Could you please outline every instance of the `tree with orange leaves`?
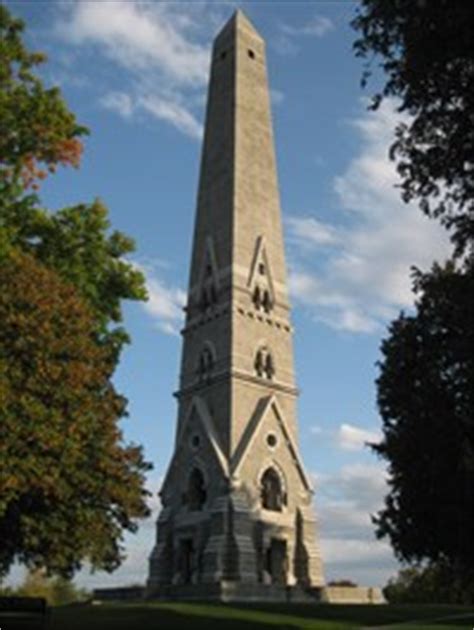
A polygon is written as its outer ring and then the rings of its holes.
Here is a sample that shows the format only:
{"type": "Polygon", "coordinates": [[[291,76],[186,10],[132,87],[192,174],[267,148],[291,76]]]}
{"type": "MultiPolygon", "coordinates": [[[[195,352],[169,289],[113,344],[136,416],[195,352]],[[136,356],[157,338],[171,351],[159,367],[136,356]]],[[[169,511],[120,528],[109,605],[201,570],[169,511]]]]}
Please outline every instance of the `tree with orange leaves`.
{"type": "Polygon", "coordinates": [[[83,148],[80,138],[89,132],[86,128],[78,124],[74,115],[67,107],[58,88],[45,88],[39,78],[33,72],[34,68],[45,61],[46,57],[41,53],[31,53],[25,47],[21,39],[24,24],[21,20],[13,18],[4,6],[0,5],[0,191],[4,194],[5,190],[13,186],[16,191],[29,188],[38,189],[38,182],[54,171],[58,165],[78,166],[83,148]]]}
{"type": "Polygon", "coordinates": [[[150,467],[138,446],[124,444],[119,422],[126,414],[127,400],[117,392],[111,380],[128,336],[121,324],[123,299],[146,300],[144,276],[123,257],[135,249],[131,238],[110,228],[106,207],[99,201],[74,206],[52,213],[41,207],[38,192],[41,181],[60,165],[78,167],[82,150],[81,137],[88,131],[77,123],[57,88],[46,89],[33,71],[45,56],[27,51],[20,37],[25,25],[0,6],[0,577],[15,561],[69,578],[86,560],[92,567],[113,570],[123,560],[122,533],[136,530],[138,518],[148,515],[144,475],[150,467]]]}
{"type": "Polygon", "coordinates": [[[126,413],[126,401],[116,390],[110,379],[115,366],[114,348],[97,343],[97,319],[92,308],[81,298],[76,288],[29,255],[16,253],[3,260],[0,270],[0,356],[0,574],[7,571],[15,559],[31,567],[44,567],[50,572],[69,577],[86,561],[93,567],[111,571],[121,563],[123,549],[121,544],[123,531],[136,531],[136,519],[148,515],[143,475],[150,467],[144,460],[140,447],[125,444],[116,422],[126,413]]]}

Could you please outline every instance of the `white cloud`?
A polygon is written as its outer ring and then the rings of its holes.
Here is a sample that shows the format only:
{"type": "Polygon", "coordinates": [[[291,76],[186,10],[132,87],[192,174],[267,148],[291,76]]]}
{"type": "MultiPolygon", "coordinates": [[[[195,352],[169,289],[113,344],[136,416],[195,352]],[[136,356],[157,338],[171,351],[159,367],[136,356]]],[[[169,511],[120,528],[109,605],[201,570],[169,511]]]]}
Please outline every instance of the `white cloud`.
{"type": "Polygon", "coordinates": [[[281,30],[286,34],[292,36],[305,36],[322,37],[334,29],[334,24],[330,18],[320,15],[316,15],[306,23],[300,26],[294,26],[287,24],[281,24],[281,30]]]}
{"type": "Polygon", "coordinates": [[[170,124],[189,137],[199,140],[202,136],[203,97],[207,80],[210,61],[210,43],[216,27],[217,16],[221,17],[223,9],[207,3],[152,3],[140,2],[75,2],[63,5],[60,18],[55,26],[55,32],[65,45],[74,46],[82,53],[78,56],[84,64],[85,55],[94,55],[95,65],[105,62],[113,65],[115,72],[104,72],[100,81],[95,80],[99,104],[129,119],[139,112],[146,113],[163,122],[170,124]],[[117,91],[118,80],[121,87],[117,91]]]}
{"type": "Polygon", "coordinates": [[[272,105],[277,106],[279,105],[284,101],[285,97],[284,93],[282,91],[275,89],[270,89],[270,96],[272,104],[272,105]]]}
{"type": "Polygon", "coordinates": [[[337,435],[339,446],[344,450],[357,451],[362,450],[366,447],[366,443],[376,443],[380,441],[381,435],[378,431],[360,428],[353,425],[344,423],[339,428],[337,435]]]}
{"type": "Polygon", "coordinates": [[[180,103],[172,100],[157,96],[139,98],[138,105],[142,107],[147,111],[156,117],[170,123],[185,134],[193,138],[200,140],[203,134],[203,130],[202,126],[190,112],[180,103]]]}
{"type": "Polygon", "coordinates": [[[334,30],[335,26],[331,19],[325,16],[316,14],[310,20],[303,24],[296,26],[292,24],[280,23],[278,33],[269,42],[278,53],[285,56],[296,55],[300,49],[297,43],[304,37],[322,38],[328,33],[334,30]]]}
{"type": "Polygon", "coordinates": [[[153,319],[158,329],[166,334],[177,335],[182,324],[183,320],[183,308],[186,302],[186,294],[181,288],[169,286],[157,275],[155,267],[149,264],[146,264],[134,262],[133,264],[145,275],[146,285],[148,293],[148,301],[142,303],[143,308],[153,319]]]}
{"type": "Polygon", "coordinates": [[[388,542],[376,540],[371,516],[382,507],[384,496],[388,489],[385,469],[379,464],[358,464],[345,466],[335,474],[317,474],[316,510],[319,518],[322,553],[327,579],[348,578],[369,586],[383,585],[398,567],[388,542]]]}
{"type": "Polygon", "coordinates": [[[138,111],[144,111],[150,114],[159,120],[166,121],[186,135],[192,138],[200,140],[203,134],[203,129],[202,125],[190,111],[180,103],[179,95],[169,95],[165,97],[157,95],[141,96],[132,95],[121,92],[110,92],[101,97],[99,101],[102,106],[117,113],[125,119],[129,119],[138,111]]]}
{"type": "Polygon", "coordinates": [[[64,38],[73,43],[81,45],[96,45],[112,60],[122,66],[136,72],[154,66],[175,82],[183,84],[205,84],[209,59],[206,47],[187,38],[189,24],[180,14],[170,10],[166,5],[145,3],[74,2],[70,8],[69,14],[61,20],[58,30],[64,38]]]}
{"type": "Polygon", "coordinates": [[[100,104],[107,109],[114,111],[124,118],[130,118],[134,110],[134,104],[130,95],[122,92],[110,92],[100,97],[100,104]]]}
{"type": "Polygon", "coordinates": [[[291,237],[295,239],[298,245],[306,246],[307,245],[336,245],[340,240],[340,236],[336,228],[330,225],[321,222],[312,217],[287,217],[286,222],[290,229],[291,237]]]}
{"type": "Polygon", "coordinates": [[[446,233],[436,222],[428,220],[415,205],[407,205],[400,200],[395,167],[388,159],[388,148],[393,140],[393,131],[400,118],[392,104],[386,101],[377,112],[366,112],[350,123],[361,139],[361,147],[358,155],[351,160],[345,172],[334,178],[334,191],[340,207],[340,220],[338,225],[321,222],[312,216],[287,218],[291,241],[299,246],[289,251],[293,254],[293,263],[290,275],[290,290],[295,300],[310,308],[316,319],[334,328],[352,332],[371,333],[378,331],[403,308],[410,308],[414,302],[411,290],[410,267],[414,265],[427,270],[434,260],[448,257],[450,249],[446,233]],[[311,262],[307,255],[311,251],[311,262]]]}

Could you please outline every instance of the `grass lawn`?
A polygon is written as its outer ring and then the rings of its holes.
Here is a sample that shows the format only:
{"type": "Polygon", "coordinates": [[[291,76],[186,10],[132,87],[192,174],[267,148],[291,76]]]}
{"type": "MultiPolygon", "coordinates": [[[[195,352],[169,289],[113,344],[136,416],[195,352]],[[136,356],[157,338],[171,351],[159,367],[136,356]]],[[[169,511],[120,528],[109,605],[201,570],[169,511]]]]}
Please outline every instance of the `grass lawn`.
{"type": "MultiPolygon", "coordinates": [[[[374,629],[385,626],[391,630],[403,629],[410,630],[472,630],[474,626],[474,607],[403,605],[370,606],[338,605],[300,605],[294,604],[230,605],[159,602],[142,604],[109,604],[59,607],[52,610],[49,626],[50,630],[195,630],[202,629],[209,630],[244,629],[269,630],[273,627],[297,630],[341,630],[369,627],[374,629]]],[[[32,621],[5,619],[0,618],[0,630],[38,630],[41,626],[32,621]]]]}

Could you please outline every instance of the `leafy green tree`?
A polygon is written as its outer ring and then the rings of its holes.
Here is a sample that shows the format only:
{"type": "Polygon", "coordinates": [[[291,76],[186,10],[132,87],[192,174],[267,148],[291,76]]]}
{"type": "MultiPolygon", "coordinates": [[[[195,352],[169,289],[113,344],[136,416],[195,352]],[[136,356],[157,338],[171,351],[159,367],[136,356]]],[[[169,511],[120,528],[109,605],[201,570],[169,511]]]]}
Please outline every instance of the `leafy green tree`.
{"type": "Polygon", "coordinates": [[[85,590],[76,587],[72,581],[58,576],[52,578],[47,576],[44,570],[38,569],[28,572],[20,586],[14,589],[10,589],[10,596],[39,597],[46,599],[50,606],[56,606],[69,604],[75,602],[85,601],[90,598],[90,594],[85,590]]]}
{"type": "Polygon", "coordinates": [[[146,295],[143,276],[124,257],[135,249],[132,239],[119,232],[111,232],[105,206],[100,202],[81,204],[52,213],[41,207],[38,191],[41,181],[60,166],[78,166],[82,150],[81,137],[87,133],[71,113],[57,88],[46,89],[33,70],[46,59],[42,54],[29,52],[22,42],[23,23],[11,15],[4,5],[0,5],[0,287],[0,496],[0,574],[6,572],[14,560],[68,577],[86,561],[96,568],[112,570],[122,561],[122,539],[124,531],[135,531],[138,519],[148,514],[143,476],[150,466],[144,460],[140,447],[124,444],[118,423],[126,414],[126,399],[116,391],[111,381],[123,344],[130,340],[121,324],[123,299],[144,300],[146,295]]]}
{"type": "Polygon", "coordinates": [[[378,537],[388,536],[396,554],[402,561],[417,562],[424,560],[449,564],[470,583],[474,572],[474,549],[472,533],[474,529],[474,386],[474,330],[474,260],[467,259],[459,270],[451,261],[443,267],[435,265],[430,273],[414,272],[414,290],[417,297],[415,315],[402,315],[390,325],[389,336],[381,343],[382,359],[379,365],[380,373],[377,381],[378,405],[383,424],[383,438],[380,444],[373,446],[376,452],[388,462],[390,491],[385,500],[385,507],[375,517],[378,537]]]}
{"type": "Polygon", "coordinates": [[[63,281],[57,274],[26,254],[16,254],[0,266],[0,377],[0,460],[2,464],[0,483],[0,569],[7,571],[14,559],[31,567],[45,567],[52,573],[69,576],[87,560],[93,568],[114,570],[121,562],[123,532],[137,530],[136,520],[149,514],[145,501],[144,474],[149,468],[138,446],[124,444],[117,422],[126,413],[126,400],[116,392],[110,379],[115,366],[115,351],[111,345],[96,343],[97,322],[92,308],[85,303],[74,286],[63,281]]]}
{"type": "Polygon", "coordinates": [[[74,284],[94,310],[102,343],[107,342],[115,347],[118,361],[120,349],[130,339],[123,327],[113,325],[122,323],[122,299],[142,300],[146,298],[143,275],[126,260],[125,256],[135,250],[133,240],[117,230],[109,234],[110,225],[105,206],[99,201],[66,208],[53,214],[23,201],[18,204],[11,204],[3,214],[10,245],[16,249],[32,255],[44,264],[55,270],[66,280],[74,284]]]}
{"type": "Polygon", "coordinates": [[[400,103],[399,110],[410,115],[410,121],[399,125],[391,151],[392,157],[397,159],[403,198],[418,200],[423,212],[432,217],[438,217],[449,230],[458,255],[472,247],[474,240],[474,49],[472,42],[474,27],[474,5],[463,0],[396,0],[361,0],[356,18],[351,22],[361,37],[355,42],[356,54],[367,61],[363,81],[365,85],[371,73],[374,60],[379,59],[386,80],[382,88],[375,96],[373,103],[375,109],[384,97],[397,97],[400,103]]]}
{"type": "Polygon", "coordinates": [[[0,191],[3,197],[7,192],[21,194],[24,188],[34,187],[60,164],[78,166],[83,147],[79,137],[87,133],[87,129],[77,123],[75,117],[69,110],[57,88],[46,89],[39,78],[34,75],[33,69],[47,59],[43,53],[31,53],[25,47],[21,38],[24,27],[23,21],[13,18],[4,5],[0,5],[0,191]]]}
{"type": "Polygon", "coordinates": [[[70,207],[53,214],[42,208],[37,194],[30,190],[34,187],[38,191],[40,182],[60,165],[78,167],[83,148],[80,138],[89,132],[86,128],[78,124],[74,115],[68,108],[58,88],[46,89],[39,78],[34,75],[34,68],[46,60],[44,54],[28,52],[22,41],[23,22],[12,17],[5,6],[0,5],[0,259],[11,247],[33,254],[43,263],[59,272],[65,279],[73,283],[93,307],[103,336],[119,349],[129,339],[123,329],[111,330],[110,324],[122,322],[121,302],[125,299],[141,300],[146,298],[143,275],[123,258],[134,250],[133,240],[117,230],[110,234],[106,207],[99,201],[70,207]]]}
{"type": "Polygon", "coordinates": [[[468,604],[474,601],[474,583],[468,584],[464,581],[460,581],[458,576],[453,572],[452,567],[443,563],[432,563],[423,567],[411,567],[400,570],[396,578],[391,578],[383,590],[383,594],[388,602],[398,604],[416,603],[447,604],[468,604]]]}

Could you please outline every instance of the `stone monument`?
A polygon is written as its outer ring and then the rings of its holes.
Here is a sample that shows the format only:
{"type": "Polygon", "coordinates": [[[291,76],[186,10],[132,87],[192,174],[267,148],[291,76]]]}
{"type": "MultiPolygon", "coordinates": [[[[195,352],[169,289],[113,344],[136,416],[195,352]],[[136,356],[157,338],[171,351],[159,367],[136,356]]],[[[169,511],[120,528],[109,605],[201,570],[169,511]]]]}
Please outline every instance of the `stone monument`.
{"type": "Polygon", "coordinates": [[[324,581],[312,503],[313,490],[299,455],[296,410],[298,390],[295,385],[291,321],[288,297],[264,41],[242,12],[237,11],[217,36],[213,48],[205,128],[183,342],[175,449],[160,492],[163,506],[157,522],[156,544],[151,554],[147,591],[149,596],[235,600],[299,598],[317,594],[324,581]]]}

